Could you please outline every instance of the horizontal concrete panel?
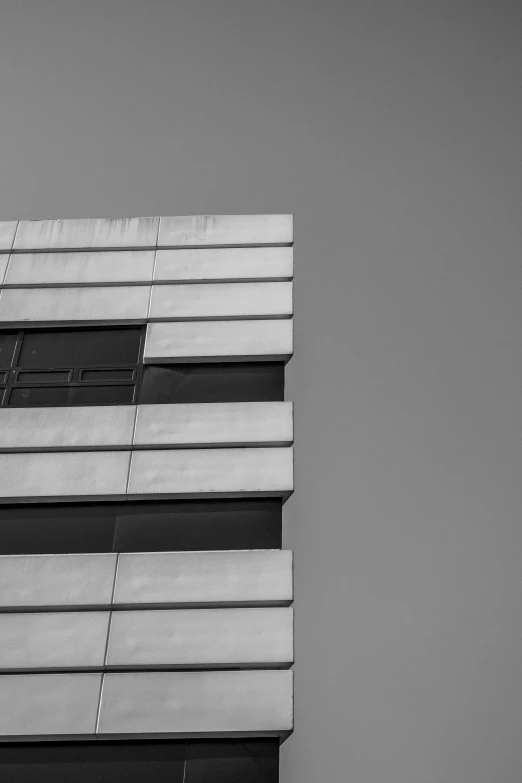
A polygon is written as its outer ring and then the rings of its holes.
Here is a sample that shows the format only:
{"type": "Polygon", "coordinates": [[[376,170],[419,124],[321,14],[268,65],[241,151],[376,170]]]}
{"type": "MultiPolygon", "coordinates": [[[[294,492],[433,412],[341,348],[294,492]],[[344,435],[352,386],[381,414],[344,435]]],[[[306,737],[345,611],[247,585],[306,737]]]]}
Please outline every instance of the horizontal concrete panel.
{"type": "Polygon", "coordinates": [[[65,284],[70,285],[139,282],[152,282],[155,250],[136,250],[134,251],[115,251],[31,253],[12,254],[7,275],[4,282],[10,285],[54,285],[65,284]]]}
{"type": "Polygon", "coordinates": [[[265,317],[275,318],[280,317],[290,317],[292,313],[292,282],[264,282],[240,283],[182,284],[153,286],[149,315],[150,319],[199,319],[265,317]]]}
{"type": "Polygon", "coordinates": [[[292,575],[292,555],[291,551],[246,551],[186,552],[120,554],[114,597],[114,605],[149,604],[180,604],[289,603],[293,598],[292,575]]]}
{"type": "Polygon", "coordinates": [[[69,555],[13,555],[0,557],[0,608],[73,607],[103,605],[110,605],[111,601],[115,575],[117,555],[111,554],[73,554],[69,555]]]}
{"type": "Polygon", "coordinates": [[[129,495],[154,494],[193,496],[209,493],[237,494],[244,493],[285,494],[293,490],[292,448],[237,448],[217,449],[208,449],[135,451],[132,455],[130,477],[128,491],[129,495]]]}
{"type": "Polygon", "coordinates": [[[0,293],[0,321],[7,323],[71,321],[88,321],[143,320],[147,318],[150,290],[150,286],[130,286],[122,287],[108,287],[5,289],[0,293]]]}
{"type": "Polygon", "coordinates": [[[20,221],[14,245],[14,250],[113,248],[125,247],[132,248],[155,246],[158,231],[159,217],[138,217],[136,218],[45,220],[39,221],[20,221]]]}
{"type": "Polygon", "coordinates": [[[196,667],[253,666],[289,666],[293,661],[293,610],[289,608],[265,608],[174,609],[158,610],[121,611],[113,613],[106,662],[108,666],[192,666],[196,667]]]}
{"type": "Polygon", "coordinates": [[[157,251],[154,277],[154,281],[194,281],[272,279],[291,279],[293,275],[293,247],[257,247],[253,248],[199,248],[161,249],[157,251]]]}
{"type": "Polygon", "coordinates": [[[131,447],[136,410],[135,406],[78,406],[68,407],[0,408],[0,449],[54,449],[123,446],[131,447]]]}
{"type": "Polygon", "coordinates": [[[16,453],[0,454],[0,498],[74,497],[79,496],[114,496],[125,494],[130,456],[129,452],[121,451],[94,452],[62,452],[16,453]]]}
{"type": "Polygon", "coordinates": [[[158,242],[159,247],[215,245],[220,246],[278,244],[286,245],[293,243],[293,220],[292,215],[276,214],[278,215],[210,215],[161,217],[158,242]]]}
{"type": "Polygon", "coordinates": [[[17,227],[17,221],[0,221],[0,252],[8,252],[11,250],[15,236],[17,227]]]}
{"type": "Polygon", "coordinates": [[[283,360],[290,357],[293,351],[293,328],[292,320],[261,320],[152,323],[148,324],[144,360],[150,362],[155,360],[164,362],[186,361],[207,359],[218,360],[239,360],[244,358],[275,359],[283,360]]]}
{"type": "Polygon", "coordinates": [[[253,402],[249,403],[222,403],[139,405],[134,440],[134,446],[147,446],[170,445],[174,446],[224,444],[291,444],[293,440],[293,407],[291,402],[253,402]]]}
{"type": "Polygon", "coordinates": [[[110,612],[66,612],[8,613],[0,614],[0,669],[24,669],[77,668],[98,667],[103,665],[106,647],[110,612]]]}
{"type": "Polygon", "coordinates": [[[101,674],[89,673],[80,674],[44,674],[0,675],[0,736],[7,737],[69,735],[94,734],[101,683],[101,674]]]}
{"type": "Polygon", "coordinates": [[[98,734],[159,734],[182,735],[246,732],[287,734],[293,728],[292,698],[292,671],[215,671],[211,672],[173,672],[109,673],[104,676],[98,734]]]}

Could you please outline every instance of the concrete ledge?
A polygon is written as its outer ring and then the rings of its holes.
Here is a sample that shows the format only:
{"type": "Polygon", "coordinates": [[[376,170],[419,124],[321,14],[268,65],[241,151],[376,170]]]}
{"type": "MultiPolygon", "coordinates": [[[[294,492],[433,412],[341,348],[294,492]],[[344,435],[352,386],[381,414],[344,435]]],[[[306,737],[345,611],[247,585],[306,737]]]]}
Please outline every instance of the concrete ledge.
{"type": "Polygon", "coordinates": [[[291,448],[235,448],[221,449],[164,450],[138,451],[132,453],[128,495],[162,494],[168,496],[196,496],[207,493],[224,493],[230,495],[236,493],[269,493],[275,495],[288,493],[293,490],[293,456],[291,448]]]}
{"type": "Polygon", "coordinates": [[[124,251],[118,251],[27,253],[11,254],[8,272],[4,280],[4,285],[101,285],[108,283],[152,282],[155,250],[124,251]]]}
{"type": "Polygon", "coordinates": [[[0,609],[45,608],[91,606],[110,606],[116,570],[117,554],[71,554],[69,555],[13,555],[0,557],[0,609]]]}
{"type": "Polygon", "coordinates": [[[293,599],[292,574],[292,555],[291,551],[269,550],[252,551],[184,552],[160,553],[121,553],[119,560],[114,597],[114,605],[152,605],[157,604],[184,605],[257,603],[261,604],[280,603],[290,603],[293,599]]]}
{"type": "Polygon", "coordinates": [[[17,229],[18,221],[0,221],[0,253],[7,253],[11,250],[17,229]]]}
{"type": "Polygon", "coordinates": [[[4,739],[28,737],[51,736],[59,737],[66,736],[73,738],[77,735],[90,735],[94,738],[102,675],[93,673],[79,674],[46,674],[0,675],[0,737],[4,739]]]}
{"type": "Polygon", "coordinates": [[[208,320],[217,319],[278,318],[291,317],[293,308],[292,301],[292,282],[260,282],[246,283],[228,283],[157,285],[153,285],[149,315],[150,320],[184,320],[191,319],[208,320]]]}
{"type": "Polygon", "coordinates": [[[293,276],[293,247],[258,247],[254,248],[204,248],[157,250],[154,274],[154,282],[202,282],[244,280],[290,280],[293,276]]]}
{"type": "Polygon", "coordinates": [[[198,668],[211,669],[234,666],[272,668],[287,668],[293,663],[293,613],[291,608],[262,608],[161,609],[113,612],[106,661],[108,667],[198,668]]]}
{"type": "Polygon", "coordinates": [[[268,732],[285,735],[293,729],[292,686],[292,671],[245,671],[215,672],[108,673],[104,678],[97,736],[122,734],[137,735],[175,735],[182,734],[186,736],[215,734],[224,735],[235,732],[255,732],[261,736],[268,732]]]}
{"type": "Polygon", "coordinates": [[[293,407],[291,402],[254,402],[250,403],[232,403],[139,405],[133,443],[135,447],[142,448],[146,446],[184,446],[232,444],[237,445],[252,445],[261,444],[290,445],[293,441],[293,407]]]}
{"type": "Polygon", "coordinates": [[[36,221],[20,221],[13,247],[13,251],[24,250],[80,249],[97,248],[155,248],[159,223],[159,217],[138,217],[136,218],[48,220],[36,221]]]}
{"type": "Polygon", "coordinates": [[[35,449],[75,449],[92,448],[131,447],[136,413],[136,406],[116,406],[34,407],[28,408],[0,408],[0,450],[17,451],[35,449]]]}
{"type": "Polygon", "coordinates": [[[287,360],[293,353],[293,320],[268,320],[224,321],[153,323],[148,324],[144,356],[144,361],[166,363],[189,361],[238,361],[250,358],[265,360],[287,360]]]}
{"type": "Polygon", "coordinates": [[[85,669],[102,667],[104,663],[110,612],[96,611],[94,612],[68,612],[6,613],[0,614],[0,670],[45,669],[85,669]]]}
{"type": "Polygon", "coordinates": [[[293,241],[293,215],[212,215],[161,217],[158,240],[158,247],[197,246],[208,245],[212,246],[257,245],[290,245],[293,241]]]}
{"type": "Polygon", "coordinates": [[[0,497],[10,501],[49,497],[54,498],[72,499],[78,497],[117,497],[125,495],[129,465],[130,452],[120,451],[94,452],[57,452],[0,454],[0,497]]]}
{"type": "Polygon", "coordinates": [[[99,287],[92,286],[71,288],[4,288],[0,293],[0,322],[7,324],[24,324],[28,322],[40,323],[102,321],[144,321],[147,317],[151,286],[99,287]]]}

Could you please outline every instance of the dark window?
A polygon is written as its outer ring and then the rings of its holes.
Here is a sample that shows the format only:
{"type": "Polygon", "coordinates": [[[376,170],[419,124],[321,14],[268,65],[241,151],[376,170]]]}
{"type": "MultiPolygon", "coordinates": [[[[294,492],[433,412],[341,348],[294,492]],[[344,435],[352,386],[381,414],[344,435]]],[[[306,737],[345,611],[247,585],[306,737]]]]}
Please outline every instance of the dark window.
{"type": "Polygon", "coordinates": [[[121,504],[116,526],[114,551],[174,551],[281,548],[282,500],[275,498],[253,499],[221,499],[205,501],[194,500],[178,501],[155,501],[129,502],[121,504]]]}
{"type": "Polygon", "coordinates": [[[238,402],[284,400],[284,362],[272,362],[242,363],[219,363],[151,365],[144,365],[143,377],[140,396],[140,403],[238,402]]]}
{"type": "Polygon", "coordinates": [[[143,339],[143,329],[138,327],[57,330],[28,330],[0,334],[0,386],[0,404],[19,407],[32,406],[56,406],[130,404],[137,401],[137,389],[140,378],[140,362],[143,339]]]}
{"type": "Polygon", "coordinates": [[[0,749],[0,778],[3,783],[113,783],[142,783],[146,780],[152,783],[278,783],[279,740],[258,738],[245,740],[125,741],[31,743],[4,743],[0,749]]]}
{"type": "Polygon", "coordinates": [[[90,552],[189,551],[240,549],[279,549],[282,545],[282,503],[280,499],[264,498],[244,499],[191,500],[177,501],[147,501],[20,504],[0,505],[0,554],[30,554],[90,552]]]}

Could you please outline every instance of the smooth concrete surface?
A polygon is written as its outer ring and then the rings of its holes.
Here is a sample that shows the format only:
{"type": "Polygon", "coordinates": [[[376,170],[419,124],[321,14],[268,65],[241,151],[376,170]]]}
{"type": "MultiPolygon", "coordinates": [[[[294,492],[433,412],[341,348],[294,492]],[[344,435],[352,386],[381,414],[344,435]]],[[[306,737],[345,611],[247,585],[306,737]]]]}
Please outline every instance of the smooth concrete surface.
{"type": "Polygon", "coordinates": [[[53,607],[108,606],[111,602],[115,575],[117,554],[69,554],[67,555],[12,555],[0,557],[0,608],[53,607]]]}
{"type": "Polygon", "coordinates": [[[290,445],[293,441],[293,407],[291,402],[249,402],[245,403],[220,403],[139,405],[133,444],[139,446],[151,446],[170,445],[174,446],[224,444],[273,444],[290,445]]]}
{"type": "Polygon", "coordinates": [[[233,732],[284,733],[291,731],[293,723],[292,694],[292,671],[249,671],[109,673],[104,676],[98,734],[122,733],[139,734],[159,733],[164,734],[186,734],[233,732]]]}
{"type": "Polygon", "coordinates": [[[293,247],[257,247],[253,248],[183,248],[166,250],[162,249],[157,250],[153,281],[182,281],[186,282],[199,281],[270,279],[287,280],[293,278],[293,247]]]}
{"type": "Polygon", "coordinates": [[[8,264],[9,260],[9,256],[6,252],[0,255],[0,284],[3,283],[8,264]]]}
{"type": "Polygon", "coordinates": [[[75,448],[131,446],[136,412],[136,406],[115,406],[38,407],[18,408],[0,408],[0,449],[60,449],[75,448]]]}
{"type": "Polygon", "coordinates": [[[0,454],[0,498],[18,498],[97,496],[125,495],[129,462],[129,452],[121,451],[94,452],[56,452],[0,454]]]}
{"type": "Polygon", "coordinates": [[[36,288],[32,289],[23,288],[3,289],[0,293],[0,322],[11,323],[73,321],[111,321],[146,320],[150,295],[150,286],[112,286],[106,287],[36,288]]]}
{"type": "Polygon", "coordinates": [[[144,356],[144,361],[151,362],[155,360],[166,362],[212,359],[213,360],[239,360],[243,358],[276,359],[283,360],[289,358],[293,351],[292,320],[267,320],[152,323],[148,324],[144,356]]]}
{"type": "Polygon", "coordinates": [[[292,215],[279,214],[277,215],[208,215],[161,217],[158,241],[158,247],[192,246],[211,245],[219,246],[281,244],[286,245],[293,243],[293,222],[292,215]]]}
{"type": "Polygon", "coordinates": [[[151,604],[180,604],[289,603],[293,600],[292,552],[285,550],[259,550],[255,551],[240,551],[145,553],[121,553],[119,557],[114,597],[114,605],[151,604]]]}
{"type": "Polygon", "coordinates": [[[10,251],[12,247],[16,232],[17,226],[17,221],[0,221],[0,252],[5,253],[10,251]]]}
{"type": "Polygon", "coordinates": [[[167,604],[248,603],[289,603],[293,600],[292,579],[292,555],[291,551],[269,550],[254,551],[143,553],[121,553],[119,560],[114,599],[115,605],[163,603],[167,604]]]}
{"type": "Polygon", "coordinates": [[[9,737],[26,736],[95,734],[96,720],[101,683],[101,674],[91,673],[67,674],[42,674],[0,675],[0,736],[9,737]]]}
{"type": "Polygon", "coordinates": [[[157,494],[191,496],[209,493],[235,494],[244,492],[277,495],[288,493],[293,490],[293,456],[291,448],[263,448],[194,449],[135,451],[132,455],[128,495],[157,494]]]}
{"type": "Polygon", "coordinates": [[[155,217],[138,217],[136,218],[44,220],[36,221],[20,221],[18,227],[13,249],[18,250],[84,249],[92,248],[137,248],[141,247],[150,248],[156,245],[159,218],[155,217]]]}
{"type": "Polygon", "coordinates": [[[155,250],[140,250],[128,251],[115,251],[31,253],[19,253],[11,255],[8,272],[4,280],[5,285],[78,285],[137,282],[152,283],[155,250]]]}
{"type": "Polygon", "coordinates": [[[86,668],[103,666],[106,646],[110,612],[106,611],[89,612],[70,612],[0,613],[0,669],[18,669],[86,668]]]}
{"type": "Polygon", "coordinates": [[[293,661],[293,610],[289,608],[235,608],[143,610],[113,612],[106,661],[107,666],[192,666],[196,667],[253,666],[289,666],[293,661]]]}
{"type": "Polygon", "coordinates": [[[265,317],[269,318],[288,317],[292,316],[292,282],[259,282],[249,283],[228,283],[157,285],[153,286],[149,314],[149,318],[156,320],[231,318],[256,318],[265,317]]]}

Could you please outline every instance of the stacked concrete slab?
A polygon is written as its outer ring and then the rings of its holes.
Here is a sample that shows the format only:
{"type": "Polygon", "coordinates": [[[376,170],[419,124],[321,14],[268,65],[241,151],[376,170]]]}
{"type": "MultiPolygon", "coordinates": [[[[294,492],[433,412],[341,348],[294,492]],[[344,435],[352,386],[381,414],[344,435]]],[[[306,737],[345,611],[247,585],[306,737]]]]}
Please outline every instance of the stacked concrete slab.
{"type": "MultiPolygon", "coordinates": [[[[286,550],[0,556],[0,737],[5,740],[180,737],[287,736],[292,729],[292,557],[286,550]]],[[[142,324],[147,328],[143,362],[287,361],[292,353],[292,219],[283,215],[0,222],[0,327],[142,324]]],[[[293,411],[289,402],[227,403],[0,409],[0,503],[121,500],[169,498],[288,497],[293,489],[293,411]]]]}

